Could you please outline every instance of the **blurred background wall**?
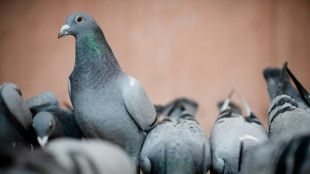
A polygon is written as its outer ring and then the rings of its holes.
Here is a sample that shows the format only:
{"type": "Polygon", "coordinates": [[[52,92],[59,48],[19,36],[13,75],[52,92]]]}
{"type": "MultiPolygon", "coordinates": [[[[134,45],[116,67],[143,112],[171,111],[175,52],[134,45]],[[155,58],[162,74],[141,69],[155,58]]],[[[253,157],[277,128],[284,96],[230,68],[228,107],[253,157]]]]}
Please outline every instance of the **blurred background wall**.
{"type": "MultiPolygon", "coordinates": [[[[198,120],[209,134],[218,114],[217,107],[217,102],[225,98],[232,89],[231,80],[240,88],[253,110],[266,127],[267,123],[267,110],[270,103],[264,79],[262,75],[262,70],[269,66],[281,67],[286,60],[290,67],[306,88],[310,90],[309,74],[310,70],[310,1],[276,0],[272,1],[264,0],[253,0],[249,1],[241,0],[191,0],[109,0],[102,1],[64,0],[43,1],[37,0],[0,0],[0,7],[1,22],[0,27],[0,83],[7,82],[13,82],[21,88],[25,100],[47,90],[52,91],[58,98],[61,103],[70,102],[67,90],[67,80],[73,68],[75,55],[75,38],[71,36],[58,40],[57,35],[66,18],[70,13],[82,11],[88,13],[93,16],[101,27],[117,59],[125,72],[141,81],[154,104],[164,104],[178,97],[186,96],[199,102],[198,120]]],[[[236,94],[232,99],[240,104],[236,94]]]]}

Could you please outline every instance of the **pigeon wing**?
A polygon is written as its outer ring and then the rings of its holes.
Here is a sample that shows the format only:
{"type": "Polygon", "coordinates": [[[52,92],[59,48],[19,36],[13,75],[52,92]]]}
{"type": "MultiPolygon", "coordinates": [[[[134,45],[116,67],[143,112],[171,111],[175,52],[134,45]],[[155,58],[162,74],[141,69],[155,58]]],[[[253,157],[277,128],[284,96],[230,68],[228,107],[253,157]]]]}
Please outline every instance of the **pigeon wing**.
{"type": "Polygon", "coordinates": [[[142,130],[147,131],[151,130],[156,125],[158,121],[157,120],[156,112],[154,107],[147,95],[143,87],[139,81],[134,78],[130,76],[129,76],[128,80],[129,81],[125,82],[130,84],[124,85],[123,93],[122,94],[124,103],[127,110],[129,114],[135,122],[142,130]]]}
{"type": "Polygon", "coordinates": [[[7,83],[6,85],[5,83],[1,92],[1,96],[3,100],[3,105],[12,116],[12,117],[8,118],[16,124],[18,124],[25,130],[29,129],[28,128],[32,123],[32,114],[27,104],[22,98],[20,89],[15,85],[13,84],[7,83]]]}

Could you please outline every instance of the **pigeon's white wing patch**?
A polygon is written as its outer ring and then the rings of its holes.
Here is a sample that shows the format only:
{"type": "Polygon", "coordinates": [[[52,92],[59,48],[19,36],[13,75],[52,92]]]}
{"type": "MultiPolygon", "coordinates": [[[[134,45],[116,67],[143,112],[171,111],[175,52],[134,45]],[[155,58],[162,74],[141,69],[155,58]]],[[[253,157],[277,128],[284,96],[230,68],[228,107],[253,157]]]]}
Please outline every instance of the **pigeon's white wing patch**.
{"type": "Polygon", "coordinates": [[[125,106],[130,115],[135,122],[142,130],[147,131],[148,131],[154,127],[157,123],[156,111],[152,103],[149,99],[143,87],[139,81],[134,78],[130,76],[128,76],[128,80],[126,80],[124,85],[123,86],[123,100],[125,104],[125,106]]]}

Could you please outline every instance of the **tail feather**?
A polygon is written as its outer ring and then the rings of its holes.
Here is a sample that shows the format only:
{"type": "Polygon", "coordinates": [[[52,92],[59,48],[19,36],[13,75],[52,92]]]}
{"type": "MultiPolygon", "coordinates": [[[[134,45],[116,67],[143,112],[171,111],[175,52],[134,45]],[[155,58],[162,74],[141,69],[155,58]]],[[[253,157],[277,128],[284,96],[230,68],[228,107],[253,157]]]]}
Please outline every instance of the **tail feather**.
{"type": "Polygon", "coordinates": [[[284,86],[286,78],[287,66],[287,62],[285,62],[282,69],[281,74],[280,72],[279,85],[277,91],[277,95],[281,95],[284,94],[285,90],[284,86]]]}
{"type": "Polygon", "coordinates": [[[205,143],[203,143],[202,156],[202,164],[201,162],[202,166],[201,164],[202,168],[201,172],[202,170],[202,174],[203,174],[207,173],[207,169],[205,168],[206,164],[205,157],[206,150],[205,147],[205,143]]]}
{"type": "Polygon", "coordinates": [[[167,157],[168,153],[168,148],[167,150],[168,146],[166,143],[165,147],[164,156],[165,157],[164,164],[164,172],[162,173],[167,174],[168,174],[168,155],[167,157]]]}
{"type": "Polygon", "coordinates": [[[243,148],[244,144],[243,146],[243,141],[241,141],[239,153],[238,169],[238,172],[240,172],[241,168],[243,155],[243,151],[244,147],[243,148]]]}
{"type": "Polygon", "coordinates": [[[239,97],[241,100],[244,108],[246,112],[247,116],[252,116],[256,117],[255,116],[252,111],[250,107],[244,97],[240,91],[240,90],[233,82],[233,85],[237,92],[239,97]]]}
{"type": "Polygon", "coordinates": [[[287,72],[292,79],[294,83],[297,88],[300,95],[304,102],[310,107],[310,102],[309,93],[302,85],[293,74],[289,69],[288,67],[287,70],[286,68],[287,72]]]}
{"type": "Polygon", "coordinates": [[[221,112],[226,111],[224,110],[228,109],[231,98],[233,94],[234,90],[232,90],[224,102],[224,103],[221,108],[220,111],[221,112]]]}

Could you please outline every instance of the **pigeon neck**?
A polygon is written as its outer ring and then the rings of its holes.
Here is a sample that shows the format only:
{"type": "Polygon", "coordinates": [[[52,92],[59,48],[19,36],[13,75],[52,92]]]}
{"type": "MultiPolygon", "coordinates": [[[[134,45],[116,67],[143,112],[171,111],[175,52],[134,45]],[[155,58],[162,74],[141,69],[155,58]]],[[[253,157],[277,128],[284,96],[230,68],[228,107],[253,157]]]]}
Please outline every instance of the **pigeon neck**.
{"type": "Polygon", "coordinates": [[[76,55],[75,66],[77,66],[81,65],[85,63],[94,62],[99,62],[97,61],[109,63],[109,66],[113,65],[112,66],[120,68],[118,63],[114,56],[114,55],[104,36],[104,35],[101,30],[96,32],[88,33],[83,33],[83,35],[76,36],[76,55]]]}

